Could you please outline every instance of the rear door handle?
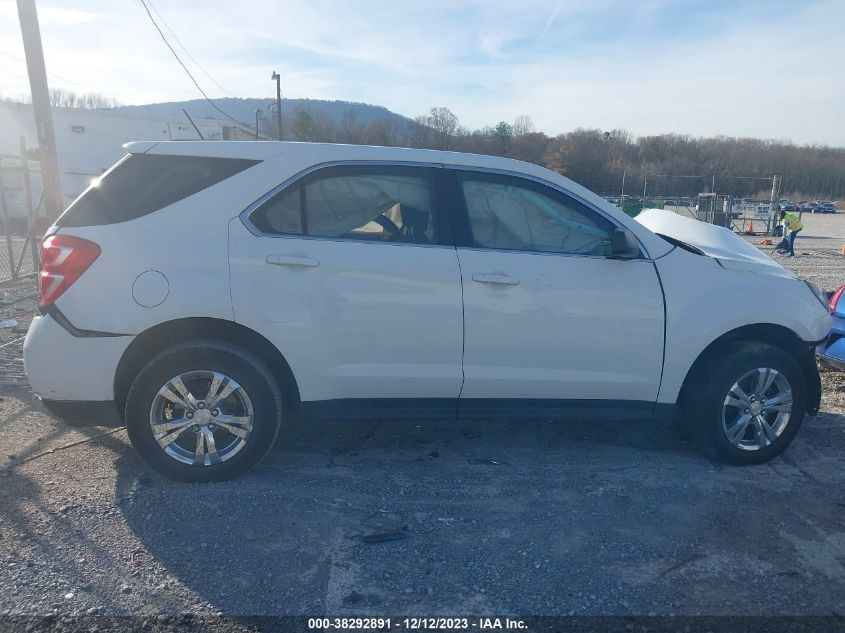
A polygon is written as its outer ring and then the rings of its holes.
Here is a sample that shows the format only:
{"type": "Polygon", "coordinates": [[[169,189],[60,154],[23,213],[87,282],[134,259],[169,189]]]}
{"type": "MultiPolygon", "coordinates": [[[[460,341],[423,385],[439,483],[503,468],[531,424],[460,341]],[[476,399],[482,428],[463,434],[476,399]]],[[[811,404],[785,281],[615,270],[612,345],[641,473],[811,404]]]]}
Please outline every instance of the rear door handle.
{"type": "Polygon", "coordinates": [[[313,258],[301,256],[271,255],[268,255],[265,261],[269,264],[281,266],[302,267],[315,267],[319,265],[319,260],[313,258]]]}
{"type": "Polygon", "coordinates": [[[483,274],[477,273],[472,275],[472,280],[476,282],[483,283],[506,285],[518,285],[520,281],[516,278],[510,277],[506,275],[496,274],[483,274]]]}

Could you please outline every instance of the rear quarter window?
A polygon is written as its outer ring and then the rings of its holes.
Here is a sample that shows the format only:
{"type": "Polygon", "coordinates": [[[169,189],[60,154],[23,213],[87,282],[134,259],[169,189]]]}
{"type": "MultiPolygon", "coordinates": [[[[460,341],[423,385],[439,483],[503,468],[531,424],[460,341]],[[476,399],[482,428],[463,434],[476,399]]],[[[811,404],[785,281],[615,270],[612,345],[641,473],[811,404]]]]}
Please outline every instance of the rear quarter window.
{"type": "Polygon", "coordinates": [[[57,221],[57,226],[76,227],[120,223],[141,217],[174,203],[222,181],[260,162],[256,160],[182,156],[134,154],[123,160],[73,202],[57,221]]]}

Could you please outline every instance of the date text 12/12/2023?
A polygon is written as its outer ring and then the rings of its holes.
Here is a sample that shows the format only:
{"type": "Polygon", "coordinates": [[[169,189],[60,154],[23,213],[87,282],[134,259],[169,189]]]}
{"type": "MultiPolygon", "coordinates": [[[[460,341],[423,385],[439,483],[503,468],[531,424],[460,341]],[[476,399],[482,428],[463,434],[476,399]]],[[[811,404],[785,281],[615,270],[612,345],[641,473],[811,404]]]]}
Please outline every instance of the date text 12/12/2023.
{"type": "Polygon", "coordinates": [[[422,630],[524,630],[528,627],[523,620],[515,618],[483,617],[474,618],[462,617],[408,617],[400,618],[378,617],[344,617],[340,618],[308,618],[308,628],[314,630],[368,630],[383,631],[395,629],[422,630]]]}

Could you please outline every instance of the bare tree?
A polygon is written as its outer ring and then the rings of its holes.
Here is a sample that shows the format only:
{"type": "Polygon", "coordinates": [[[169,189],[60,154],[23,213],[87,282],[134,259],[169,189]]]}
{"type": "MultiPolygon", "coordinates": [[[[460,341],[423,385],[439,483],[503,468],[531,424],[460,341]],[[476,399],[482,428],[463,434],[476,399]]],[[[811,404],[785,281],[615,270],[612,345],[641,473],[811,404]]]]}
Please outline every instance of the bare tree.
{"type": "Polygon", "coordinates": [[[427,117],[427,125],[440,135],[448,137],[454,135],[458,128],[459,124],[458,117],[446,107],[432,107],[427,117]]]}
{"type": "Polygon", "coordinates": [[[298,141],[312,142],[317,140],[317,126],[311,114],[306,109],[300,109],[294,116],[291,125],[291,132],[298,141]]]}
{"type": "Polygon", "coordinates": [[[368,125],[364,132],[364,136],[367,143],[372,145],[393,146],[397,144],[398,133],[395,119],[391,117],[381,117],[368,125]]]}
{"type": "Polygon", "coordinates": [[[535,130],[533,122],[529,115],[520,115],[515,118],[512,126],[513,136],[520,136],[534,132],[535,130]]]}
{"type": "Polygon", "coordinates": [[[356,113],[351,108],[347,108],[343,113],[341,117],[339,126],[340,130],[341,142],[345,143],[356,144],[361,142],[361,126],[358,122],[356,113]]]}
{"type": "Polygon", "coordinates": [[[98,93],[84,93],[80,94],[70,90],[59,87],[54,87],[49,90],[51,106],[62,107],[88,109],[102,109],[118,107],[120,104],[117,100],[98,93]]]}
{"type": "Polygon", "coordinates": [[[450,149],[453,144],[454,137],[459,127],[459,121],[457,116],[445,107],[432,107],[428,114],[416,117],[415,122],[420,126],[429,130],[429,134],[421,133],[426,146],[431,146],[436,149],[450,149]]]}

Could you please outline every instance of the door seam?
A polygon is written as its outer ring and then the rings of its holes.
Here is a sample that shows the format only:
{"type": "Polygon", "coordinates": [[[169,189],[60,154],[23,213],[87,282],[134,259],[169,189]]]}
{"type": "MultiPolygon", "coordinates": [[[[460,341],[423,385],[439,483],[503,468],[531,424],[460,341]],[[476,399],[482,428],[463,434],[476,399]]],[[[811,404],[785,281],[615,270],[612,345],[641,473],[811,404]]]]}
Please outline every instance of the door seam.
{"type": "Polygon", "coordinates": [[[656,262],[652,261],[653,267],[660,287],[663,309],[663,346],[661,367],[657,391],[654,398],[654,411],[656,412],[662,387],[663,380],[666,367],[667,344],[668,324],[668,313],[665,288],[664,288],[661,276],[656,262]]]}
{"type": "Polygon", "coordinates": [[[462,379],[461,384],[457,398],[455,412],[456,421],[459,417],[460,401],[466,378],[465,373],[465,353],[466,331],[465,301],[464,296],[464,277],[460,257],[456,245],[454,248],[460,276],[461,299],[462,315],[462,344],[461,367],[462,379]]]}

